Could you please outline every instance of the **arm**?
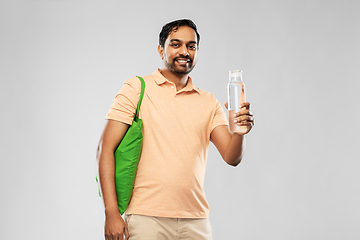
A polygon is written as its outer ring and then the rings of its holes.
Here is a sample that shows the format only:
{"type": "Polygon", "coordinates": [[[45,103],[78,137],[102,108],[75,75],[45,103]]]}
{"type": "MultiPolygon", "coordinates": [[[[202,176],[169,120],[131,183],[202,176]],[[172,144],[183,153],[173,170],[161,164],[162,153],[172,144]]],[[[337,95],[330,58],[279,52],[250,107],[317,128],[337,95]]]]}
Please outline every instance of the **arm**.
{"type": "MultiPolygon", "coordinates": [[[[245,135],[252,129],[254,121],[252,113],[250,111],[250,103],[243,103],[239,108],[241,109],[236,114],[236,123],[241,126],[248,126],[248,131],[244,134],[234,133],[232,134],[229,130],[227,126],[218,126],[211,132],[210,139],[214,144],[218,150],[225,162],[232,166],[237,166],[241,161],[244,154],[245,148],[245,135]]],[[[224,105],[227,107],[227,104],[224,105]]]]}
{"type": "Polygon", "coordinates": [[[105,223],[105,239],[123,239],[123,233],[128,239],[128,234],[126,225],[120,214],[118,209],[117,198],[114,179],[115,171],[115,164],[114,153],[117,147],[123,138],[129,126],[128,124],[113,120],[108,120],[106,124],[98,146],[97,156],[99,167],[99,177],[104,201],[106,218],[105,223]]]}

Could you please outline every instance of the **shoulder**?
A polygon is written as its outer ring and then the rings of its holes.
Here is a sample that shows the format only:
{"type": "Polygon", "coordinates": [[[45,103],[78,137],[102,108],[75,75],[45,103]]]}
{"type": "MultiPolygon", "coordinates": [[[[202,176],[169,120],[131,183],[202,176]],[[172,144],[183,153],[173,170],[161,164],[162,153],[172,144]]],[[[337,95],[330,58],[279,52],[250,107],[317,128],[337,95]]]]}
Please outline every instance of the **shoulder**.
{"type": "MultiPolygon", "coordinates": [[[[136,76],[133,77],[128,79],[124,82],[124,85],[127,85],[131,87],[137,91],[138,92],[140,92],[141,88],[141,83],[140,79],[136,76]]],[[[141,76],[141,79],[142,77],[145,83],[145,85],[150,82],[151,75],[146,75],[148,76],[141,76]]],[[[146,90],[146,87],[145,88],[146,90]]]]}
{"type": "Polygon", "coordinates": [[[123,83],[126,85],[128,85],[134,88],[135,89],[140,89],[141,85],[139,78],[138,79],[135,75],[134,77],[128,79],[123,83]]]}

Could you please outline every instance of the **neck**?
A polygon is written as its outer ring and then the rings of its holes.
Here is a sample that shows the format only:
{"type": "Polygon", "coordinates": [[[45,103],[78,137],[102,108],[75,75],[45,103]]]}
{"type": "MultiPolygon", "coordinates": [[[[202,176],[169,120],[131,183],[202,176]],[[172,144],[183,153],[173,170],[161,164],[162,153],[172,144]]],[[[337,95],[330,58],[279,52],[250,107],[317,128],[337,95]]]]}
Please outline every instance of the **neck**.
{"type": "Polygon", "coordinates": [[[160,71],[163,76],[168,80],[172,82],[176,85],[177,91],[181,90],[183,88],[187,85],[188,77],[189,74],[183,74],[175,73],[166,68],[161,68],[160,71]]]}

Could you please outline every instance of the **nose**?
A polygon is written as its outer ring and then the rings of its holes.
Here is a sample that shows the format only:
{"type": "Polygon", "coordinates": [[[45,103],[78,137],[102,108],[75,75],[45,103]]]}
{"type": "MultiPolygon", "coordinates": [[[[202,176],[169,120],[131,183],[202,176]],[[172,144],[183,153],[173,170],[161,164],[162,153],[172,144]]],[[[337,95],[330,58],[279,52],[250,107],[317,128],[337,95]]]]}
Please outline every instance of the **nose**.
{"type": "Polygon", "coordinates": [[[185,45],[181,46],[181,47],[179,51],[180,55],[186,56],[190,56],[189,55],[188,49],[186,45],[185,45]]]}

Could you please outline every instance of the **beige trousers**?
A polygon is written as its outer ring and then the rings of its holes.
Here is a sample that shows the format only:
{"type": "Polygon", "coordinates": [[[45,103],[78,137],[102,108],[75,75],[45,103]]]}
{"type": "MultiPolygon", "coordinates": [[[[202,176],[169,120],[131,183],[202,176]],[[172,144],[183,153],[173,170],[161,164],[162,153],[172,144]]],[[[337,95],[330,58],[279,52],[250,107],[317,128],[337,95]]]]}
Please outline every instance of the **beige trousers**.
{"type": "Polygon", "coordinates": [[[212,233],[210,223],[208,219],[193,219],[171,218],[167,218],[155,217],[140,215],[125,215],[125,221],[128,227],[130,238],[129,236],[129,240],[197,240],[212,240],[212,233]]]}

